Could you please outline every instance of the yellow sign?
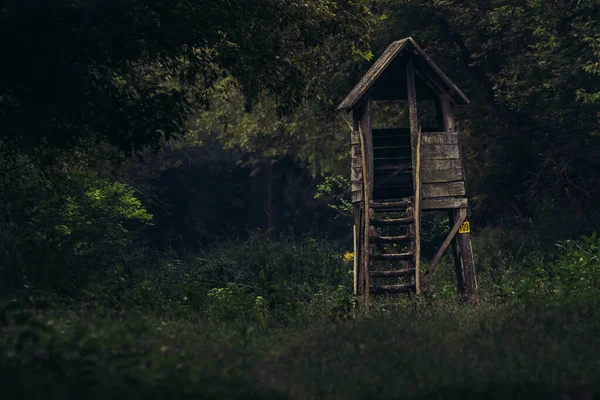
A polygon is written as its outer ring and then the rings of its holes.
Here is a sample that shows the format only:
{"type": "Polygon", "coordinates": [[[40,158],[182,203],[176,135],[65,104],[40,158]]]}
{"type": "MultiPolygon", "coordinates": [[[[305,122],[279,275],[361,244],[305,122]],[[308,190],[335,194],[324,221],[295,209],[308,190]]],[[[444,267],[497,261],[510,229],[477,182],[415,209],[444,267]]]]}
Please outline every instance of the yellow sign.
{"type": "Polygon", "coordinates": [[[470,233],[470,222],[466,221],[464,222],[463,222],[459,229],[459,233],[461,234],[470,233]]]}

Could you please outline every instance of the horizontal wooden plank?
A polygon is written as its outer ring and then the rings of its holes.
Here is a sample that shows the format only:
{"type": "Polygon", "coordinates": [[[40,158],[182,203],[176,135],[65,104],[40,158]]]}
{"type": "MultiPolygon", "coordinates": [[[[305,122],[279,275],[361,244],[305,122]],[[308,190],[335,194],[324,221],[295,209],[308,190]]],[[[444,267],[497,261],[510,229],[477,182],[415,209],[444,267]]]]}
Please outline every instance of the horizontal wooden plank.
{"type": "Polygon", "coordinates": [[[363,198],[364,193],[362,189],[362,188],[359,190],[353,190],[351,194],[351,198],[353,203],[360,202],[364,199],[363,198]]]}
{"type": "Polygon", "coordinates": [[[370,273],[371,277],[378,278],[389,278],[400,277],[408,275],[413,274],[416,272],[415,268],[405,268],[407,269],[397,270],[390,270],[370,271],[370,273]]]}
{"type": "Polygon", "coordinates": [[[422,210],[443,209],[447,209],[468,208],[468,202],[467,198],[461,197],[463,198],[446,197],[444,198],[438,198],[424,199],[421,204],[422,210]]]}
{"type": "Polygon", "coordinates": [[[401,243],[408,242],[412,240],[412,236],[408,234],[404,235],[388,236],[371,236],[370,238],[371,242],[378,243],[401,243]]]}
{"type": "Polygon", "coordinates": [[[429,159],[421,158],[421,171],[430,170],[436,170],[457,169],[462,169],[462,164],[461,160],[447,160],[429,159]]]}
{"type": "Polygon", "coordinates": [[[406,260],[412,260],[413,256],[413,252],[405,252],[407,253],[403,253],[381,254],[371,254],[370,257],[373,260],[385,260],[389,261],[406,260]]]}
{"type": "Polygon", "coordinates": [[[403,200],[392,202],[379,202],[371,201],[370,203],[370,207],[376,210],[402,209],[406,208],[407,207],[413,203],[410,199],[403,199],[403,200]]]}
{"type": "Polygon", "coordinates": [[[458,144],[458,135],[455,133],[447,133],[445,132],[439,133],[422,133],[422,145],[447,145],[458,144]]]}
{"type": "Polygon", "coordinates": [[[370,294],[384,294],[401,293],[415,290],[416,286],[415,284],[408,284],[404,285],[389,285],[370,287],[370,294]]]}
{"type": "Polygon", "coordinates": [[[399,225],[406,225],[410,224],[414,222],[414,218],[410,217],[409,218],[387,219],[373,219],[371,220],[371,224],[377,226],[399,225]]]}
{"type": "Polygon", "coordinates": [[[466,194],[464,182],[460,181],[461,182],[437,183],[423,184],[422,189],[423,197],[426,198],[439,197],[443,197],[462,196],[466,194]]]}
{"type": "Polygon", "coordinates": [[[427,170],[421,172],[421,183],[435,183],[450,182],[459,181],[463,180],[463,173],[462,169],[449,169],[445,170],[427,170]]]}
{"type": "Polygon", "coordinates": [[[422,160],[429,159],[460,159],[460,154],[458,145],[422,145],[421,152],[422,160]]]}

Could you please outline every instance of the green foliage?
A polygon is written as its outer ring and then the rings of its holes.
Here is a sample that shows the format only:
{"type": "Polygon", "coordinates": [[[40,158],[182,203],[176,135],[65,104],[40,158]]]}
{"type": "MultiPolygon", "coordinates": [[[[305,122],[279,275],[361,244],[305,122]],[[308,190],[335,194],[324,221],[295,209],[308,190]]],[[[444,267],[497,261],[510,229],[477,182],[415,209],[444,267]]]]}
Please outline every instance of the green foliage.
{"type": "MultiPolygon", "coordinates": [[[[305,316],[311,313],[310,304],[322,299],[325,294],[332,293],[332,297],[325,300],[328,310],[316,318],[328,318],[331,313],[337,314],[341,306],[337,290],[342,282],[349,287],[348,265],[343,262],[341,254],[335,251],[323,240],[307,237],[298,241],[286,236],[276,241],[266,234],[255,234],[245,241],[231,241],[222,243],[192,261],[194,274],[189,276],[197,283],[187,287],[192,291],[185,294],[188,304],[193,304],[193,297],[201,310],[205,306],[202,302],[203,293],[195,292],[197,285],[212,288],[208,293],[209,307],[218,308],[217,314],[222,313],[236,319],[257,318],[261,320],[268,318],[289,323],[305,322],[305,316]]],[[[209,310],[204,310],[209,315],[214,314],[209,310]]]]}
{"type": "Polygon", "coordinates": [[[210,95],[211,109],[198,113],[189,128],[197,139],[206,133],[216,135],[225,148],[237,150],[242,156],[241,162],[245,165],[256,169],[283,159],[288,158],[307,166],[313,175],[317,175],[335,172],[342,169],[348,159],[349,152],[346,141],[339,138],[347,137],[347,127],[340,118],[335,119],[331,112],[324,112],[318,108],[329,110],[333,108],[333,100],[314,101],[298,105],[293,115],[283,114],[278,105],[277,98],[267,93],[261,93],[251,111],[244,110],[244,94],[233,79],[224,79],[213,88],[210,95]]]}
{"type": "Polygon", "coordinates": [[[351,57],[355,49],[368,53],[371,15],[360,0],[335,2],[318,0],[295,0],[280,2],[275,6],[269,1],[195,0],[177,0],[168,4],[138,0],[130,1],[88,1],[68,0],[50,3],[39,0],[31,0],[24,8],[19,1],[4,2],[0,16],[0,36],[6,62],[0,66],[0,138],[3,147],[44,149],[48,146],[70,148],[84,139],[92,137],[117,145],[127,154],[146,144],[156,146],[162,137],[171,137],[185,132],[184,123],[191,111],[207,105],[208,90],[223,76],[234,77],[244,95],[246,106],[251,106],[264,89],[274,95],[282,109],[290,110],[304,98],[319,91],[325,75],[321,71],[334,69],[336,61],[351,57]]]}
{"type": "Polygon", "coordinates": [[[70,290],[85,288],[91,278],[110,275],[116,269],[122,268],[131,261],[131,240],[135,231],[149,223],[152,217],[144,208],[131,187],[110,180],[92,169],[85,170],[72,163],[53,170],[42,169],[23,156],[14,163],[4,162],[5,172],[0,181],[0,213],[2,217],[0,224],[0,273],[3,290],[20,290],[24,288],[70,290]]]}
{"type": "Polygon", "coordinates": [[[517,288],[519,295],[539,295],[562,299],[573,298],[590,295],[596,292],[600,286],[600,240],[595,232],[590,236],[583,236],[578,240],[567,240],[557,244],[558,253],[553,260],[545,263],[539,262],[535,263],[531,269],[526,271],[519,281],[517,288]]]}
{"type": "Polygon", "coordinates": [[[348,179],[341,175],[337,175],[333,176],[326,176],[324,182],[317,185],[317,192],[314,197],[317,199],[327,197],[329,200],[328,206],[336,212],[336,218],[352,216],[352,205],[350,197],[350,183],[348,179]]]}
{"type": "MultiPolygon", "coordinates": [[[[470,98],[471,104],[462,111],[466,118],[461,124],[467,180],[475,218],[498,224],[505,216],[534,217],[539,204],[549,201],[554,203],[553,211],[568,210],[567,214],[550,220],[556,225],[581,226],[576,234],[591,233],[590,214],[596,222],[597,206],[595,199],[600,195],[600,182],[595,171],[599,169],[598,111],[594,99],[599,87],[597,40],[600,34],[597,13],[598,4],[596,0],[570,2],[558,1],[495,0],[483,2],[459,2],[447,0],[418,1],[404,0],[379,2],[374,7],[374,14],[387,14],[387,22],[379,25],[374,47],[378,52],[392,40],[407,36],[413,36],[442,68],[470,98]]],[[[563,237],[560,232],[548,241],[553,243],[563,237]]]]}

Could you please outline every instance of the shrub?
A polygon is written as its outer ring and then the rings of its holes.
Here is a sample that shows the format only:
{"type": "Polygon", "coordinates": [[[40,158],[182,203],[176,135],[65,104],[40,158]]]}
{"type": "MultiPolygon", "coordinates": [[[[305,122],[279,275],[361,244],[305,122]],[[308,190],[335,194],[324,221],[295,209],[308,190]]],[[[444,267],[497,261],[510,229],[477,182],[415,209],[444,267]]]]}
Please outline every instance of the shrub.
{"type": "Polygon", "coordinates": [[[516,288],[520,296],[535,295],[541,295],[562,298],[578,297],[596,291],[600,288],[600,238],[594,233],[589,236],[582,236],[577,240],[565,240],[557,244],[557,253],[553,260],[545,263],[537,262],[523,277],[516,288]]]}
{"type": "Polygon", "coordinates": [[[114,271],[124,267],[131,262],[133,232],[148,223],[151,218],[135,195],[132,187],[107,179],[98,173],[76,167],[68,168],[45,169],[26,159],[19,159],[17,167],[7,163],[8,172],[0,177],[0,231],[0,282],[4,291],[13,292],[27,287],[73,294],[95,280],[100,281],[110,278],[114,271]]]}

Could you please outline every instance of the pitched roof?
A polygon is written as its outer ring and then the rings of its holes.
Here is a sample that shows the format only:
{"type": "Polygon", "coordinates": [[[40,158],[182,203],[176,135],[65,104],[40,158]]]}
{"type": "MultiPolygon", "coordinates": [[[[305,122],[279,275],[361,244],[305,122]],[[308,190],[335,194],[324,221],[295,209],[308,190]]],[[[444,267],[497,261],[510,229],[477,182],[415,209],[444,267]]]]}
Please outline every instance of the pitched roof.
{"type": "Polygon", "coordinates": [[[410,36],[394,42],[390,44],[353,89],[349,93],[336,110],[338,112],[350,110],[364,95],[396,57],[404,49],[409,49],[413,50],[417,57],[421,58],[425,61],[424,65],[439,78],[445,89],[450,95],[453,101],[459,104],[466,104],[470,102],[464,94],[441,70],[410,36]]]}

